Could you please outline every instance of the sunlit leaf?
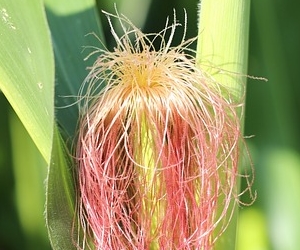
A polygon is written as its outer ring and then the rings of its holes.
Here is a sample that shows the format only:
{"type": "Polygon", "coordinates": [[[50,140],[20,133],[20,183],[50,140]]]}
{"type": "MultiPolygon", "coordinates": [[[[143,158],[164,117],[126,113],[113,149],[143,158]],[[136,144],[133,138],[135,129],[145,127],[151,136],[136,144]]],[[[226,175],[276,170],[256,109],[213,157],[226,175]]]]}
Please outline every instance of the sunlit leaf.
{"type": "Polygon", "coordinates": [[[50,40],[50,36],[48,30],[42,1],[38,0],[26,1],[20,1],[2,0],[0,4],[0,73],[0,87],[8,100],[14,109],[45,159],[48,163],[50,157],[53,125],[53,121],[54,67],[54,63],[50,40]]]}
{"type": "MultiPolygon", "coordinates": [[[[244,96],[246,85],[246,78],[242,76],[247,74],[248,45],[250,6],[250,2],[246,1],[232,0],[225,0],[221,2],[207,0],[200,1],[201,6],[199,17],[199,25],[197,45],[197,63],[200,68],[213,75],[214,79],[224,86],[228,89],[228,93],[222,93],[227,98],[230,92],[230,99],[242,100],[244,96]]],[[[238,212],[238,208],[235,207],[229,224],[225,231],[217,241],[215,247],[216,250],[231,249],[235,249],[236,231],[238,212]]],[[[243,129],[243,117],[240,116],[241,132],[243,129]]],[[[241,114],[243,114],[240,108],[236,110],[241,114]]],[[[221,200],[219,207],[222,209],[221,200]]],[[[238,188],[239,182],[236,183],[238,188]]],[[[242,149],[240,151],[243,156],[242,149]]]]}

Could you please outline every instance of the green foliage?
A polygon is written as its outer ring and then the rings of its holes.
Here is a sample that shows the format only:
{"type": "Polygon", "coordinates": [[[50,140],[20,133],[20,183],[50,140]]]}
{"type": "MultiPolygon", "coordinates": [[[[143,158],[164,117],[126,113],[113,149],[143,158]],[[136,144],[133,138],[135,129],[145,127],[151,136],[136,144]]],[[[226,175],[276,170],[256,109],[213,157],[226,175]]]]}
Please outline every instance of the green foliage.
{"type": "Polygon", "coordinates": [[[199,15],[199,32],[197,44],[197,62],[200,68],[213,75],[214,78],[223,85],[227,87],[232,98],[234,97],[238,100],[242,99],[244,95],[248,61],[248,47],[249,27],[250,1],[229,0],[225,0],[221,2],[213,1],[207,1],[203,0],[201,3],[201,7],[199,15]]]}
{"type": "Polygon", "coordinates": [[[15,175],[15,197],[16,207],[19,215],[21,227],[24,229],[26,240],[24,244],[27,249],[47,249],[51,246],[48,241],[48,235],[46,230],[39,230],[45,227],[44,212],[45,201],[44,182],[47,172],[47,164],[37,148],[26,131],[23,125],[14,113],[11,113],[9,117],[9,121],[11,129],[11,141],[13,150],[12,154],[14,177],[15,175]]]}
{"type": "Polygon", "coordinates": [[[53,139],[53,147],[51,161],[48,172],[47,185],[46,218],[50,241],[53,249],[60,249],[67,250],[76,249],[74,243],[76,240],[76,233],[73,233],[74,226],[75,196],[74,180],[73,172],[70,168],[72,161],[68,152],[67,148],[64,148],[64,143],[57,129],[55,129],[53,139]]]}
{"type": "Polygon", "coordinates": [[[78,105],[77,105],[79,89],[83,82],[88,72],[87,68],[93,64],[95,57],[90,57],[88,61],[84,59],[93,51],[90,47],[94,46],[98,48],[102,46],[97,38],[104,42],[103,32],[99,17],[93,0],[74,0],[70,1],[66,0],[45,0],[46,11],[52,36],[52,40],[55,57],[56,70],[55,75],[56,80],[55,93],[56,118],[60,126],[62,126],[67,135],[71,138],[75,135],[75,131],[78,120],[78,105]]]}
{"type": "Polygon", "coordinates": [[[18,1],[2,0],[0,7],[0,32],[1,36],[0,43],[0,87],[13,108],[19,117],[46,161],[48,162],[50,158],[52,135],[53,131],[54,105],[54,88],[53,84],[54,80],[54,63],[52,50],[50,42],[50,34],[48,29],[42,1],[38,0],[28,2],[24,1],[18,1]]]}
{"type": "MultiPolygon", "coordinates": [[[[72,140],[77,135],[75,131],[79,115],[77,102],[79,98],[78,93],[81,86],[87,73],[86,67],[92,65],[94,57],[91,57],[88,62],[83,59],[87,56],[83,54],[84,46],[95,47],[99,46],[99,42],[94,35],[90,35],[93,31],[104,42],[103,35],[93,0],[80,1],[82,0],[76,0],[71,2],[66,0],[46,0],[46,10],[50,28],[52,32],[53,45],[55,56],[55,60],[57,68],[56,73],[56,97],[55,95],[57,109],[56,118],[58,123],[63,129],[65,137],[72,140]]],[[[54,249],[75,249],[74,243],[76,232],[73,236],[74,225],[75,197],[74,183],[75,185],[74,172],[74,165],[70,158],[70,148],[68,149],[60,136],[59,132],[56,127],[55,129],[51,162],[49,168],[47,182],[47,192],[46,215],[47,225],[51,244],[54,249]]],[[[72,141],[68,146],[72,145],[72,141]]]]}
{"type": "MultiPolygon", "coordinates": [[[[213,75],[214,79],[227,88],[231,99],[238,100],[243,100],[246,87],[246,80],[248,57],[248,46],[250,1],[230,0],[225,0],[221,2],[205,0],[201,1],[201,7],[199,15],[199,31],[197,45],[197,61],[198,67],[213,75]]],[[[238,214],[238,209],[235,208],[230,222],[226,230],[216,242],[215,249],[235,249],[236,237],[236,230],[238,214]]],[[[240,116],[242,127],[243,125],[243,114],[240,109],[238,110],[242,115],[240,116]]],[[[228,93],[224,93],[224,97],[228,97],[228,93]]]]}
{"type": "MultiPolygon", "coordinates": [[[[112,48],[107,23],[103,23],[103,32],[99,17],[99,11],[92,0],[61,1],[57,0],[42,0],[23,1],[0,0],[0,88],[33,140],[33,145],[26,133],[11,114],[11,109],[0,92],[0,197],[0,249],[50,249],[48,241],[45,237],[46,231],[40,216],[34,216],[44,210],[44,200],[42,184],[45,179],[45,165],[51,161],[48,180],[54,184],[48,186],[47,197],[50,211],[61,216],[60,218],[48,211],[47,218],[50,229],[56,224],[55,218],[65,222],[60,238],[57,232],[51,235],[52,245],[58,244],[66,249],[71,249],[69,231],[64,231],[64,227],[69,228],[74,206],[72,179],[73,164],[69,156],[76,129],[78,114],[78,107],[76,103],[79,88],[87,73],[86,68],[93,63],[94,57],[89,62],[83,59],[92,51],[83,47],[88,46],[102,46],[95,36],[86,34],[93,32],[103,41],[103,34],[107,34],[107,47],[112,48]],[[64,142],[56,129],[53,137],[54,109],[56,109],[56,120],[63,132],[64,142]],[[61,200],[65,200],[67,206],[56,206],[61,200]],[[66,148],[64,141],[68,142],[66,148]]],[[[299,245],[299,227],[296,222],[300,220],[298,198],[300,177],[299,156],[300,140],[298,107],[300,107],[298,77],[299,34],[291,27],[299,21],[299,4],[295,2],[282,6],[281,1],[255,0],[251,2],[251,19],[249,70],[247,74],[269,78],[268,83],[248,79],[245,130],[247,135],[257,135],[248,141],[256,170],[256,180],[254,188],[258,193],[258,199],[253,207],[241,209],[237,249],[250,250],[262,249],[266,250],[297,249],[299,245]],[[252,248],[247,244],[252,241],[252,248]]],[[[182,21],[183,7],[187,9],[188,17],[188,37],[197,35],[197,0],[184,1],[180,0],[169,1],[152,0],[142,12],[134,0],[128,0],[119,10],[133,20],[139,20],[139,25],[145,24],[144,31],[154,32],[162,29],[167,15],[171,16],[175,6],[178,20],[182,21]],[[143,12],[142,18],[137,16],[143,12]],[[134,8],[129,8],[135,2],[134,8]]],[[[113,2],[109,0],[98,1],[98,7],[113,12],[113,2]]],[[[236,45],[230,44],[221,49],[231,51],[236,49],[236,45]]],[[[212,41],[212,55],[219,46],[212,41]]],[[[211,61],[207,56],[201,57],[200,62],[211,61]]],[[[213,9],[211,15],[214,22],[217,9],[213,9]]],[[[246,72],[229,68],[225,69],[235,72],[246,72]]],[[[229,27],[224,27],[222,32],[226,33],[229,27]]],[[[179,41],[181,37],[175,37],[175,41],[179,41]]],[[[223,66],[221,62],[216,65],[223,66]]]]}

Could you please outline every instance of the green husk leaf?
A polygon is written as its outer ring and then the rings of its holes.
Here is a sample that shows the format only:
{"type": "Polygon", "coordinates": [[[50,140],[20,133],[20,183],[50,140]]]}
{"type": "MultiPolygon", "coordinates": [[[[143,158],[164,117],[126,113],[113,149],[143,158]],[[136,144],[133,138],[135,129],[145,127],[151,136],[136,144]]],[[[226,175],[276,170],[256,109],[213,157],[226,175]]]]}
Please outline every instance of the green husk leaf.
{"type": "Polygon", "coordinates": [[[73,232],[73,226],[75,207],[75,192],[74,179],[72,167],[72,160],[65,144],[59,132],[57,127],[55,127],[53,138],[53,148],[51,158],[51,163],[49,167],[47,181],[46,208],[46,218],[49,236],[52,247],[56,250],[60,249],[67,250],[75,249],[74,240],[76,240],[76,236],[73,232]]]}
{"type": "Polygon", "coordinates": [[[244,95],[247,72],[248,50],[250,1],[230,0],[218,1],[202,0],[201,3],[199,25],[199,31],[197,47],[197,62],[200,68],[213,75],[216,81],[229,89],[231,97],[236,97],[239,101],[244,95]]]}
{"type": "MultiPolygon", "coordinates": [[[[212,75],[216,81],[226,88],[228,92],[224,93],[224,97],[239,102],[244,100],[247,75],[248,45],[249,25],[250,1],[230,0],[218,1],[202,0],[200,6],[199,25],[197,49],[197,53],[196,57],[198,66],[207,73],[212,75]]],[[[231,220],[226,230],[217,241],[215,247],[216,250],[231,249],[235,249],[236,234],[236,230],[238,214],[238,210],[235,206],[231,220]]],[[[243,127],[243,115],[242,108],[237,111],[240,115],[241,127],[243,127]]],[[[243,150],[241,146],[241,156],[243,150]]],[[[238,189],[239,183],[236,184],[238,189]]]]}

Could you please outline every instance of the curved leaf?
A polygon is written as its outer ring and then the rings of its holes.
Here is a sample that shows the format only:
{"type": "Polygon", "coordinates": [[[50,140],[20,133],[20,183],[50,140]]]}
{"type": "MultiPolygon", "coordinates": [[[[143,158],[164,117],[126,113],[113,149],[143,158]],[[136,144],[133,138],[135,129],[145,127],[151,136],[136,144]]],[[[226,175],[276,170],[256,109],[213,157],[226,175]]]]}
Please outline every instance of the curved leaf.
{"type": "Polygon", "coordinates": [[[53,107],[54,83],[54,63],[49,34],[44,11],[42,1],[38,0],[26,1],[20,1],[2,0],[0,4],[0,33],[1,37],[0,42],[0,87],[22,122],[46,161],[48,163],[50,158],[54,111],[53,107]]]}

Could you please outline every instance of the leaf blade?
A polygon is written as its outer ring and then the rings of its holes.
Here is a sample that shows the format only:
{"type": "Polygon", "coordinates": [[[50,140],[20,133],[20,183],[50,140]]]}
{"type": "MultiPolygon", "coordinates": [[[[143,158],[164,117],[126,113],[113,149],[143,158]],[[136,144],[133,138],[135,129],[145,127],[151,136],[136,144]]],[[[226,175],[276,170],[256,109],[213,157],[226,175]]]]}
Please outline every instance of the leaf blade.
{"type": "Polygon", "coordinates": [[[73,234],[73,224],[75,208],[75,190],[73,174],[71,167],[72,166],[70,156],[66,147],[61,137],[57,127],[55,126],[53,138],[53,148],[51,158],[51,163],[48,169],[46,199],[46,219],[49,237],[53,249],[62,249],[67,250],[76,248],[72,241],[77,237],[73,234]]]}
{"type": "Polygon", "coordinates": [[[42,1],[38,0],[28,2],[24,1],[15,1],[3,0],[0,7],[0,32],[1,36],[0,43],[0,87],[4,94],[19,117],[46,161],[49,162],[51,150],[51,146],[54,112],[53,104],[54,88],[54,61],[51,47],[49,31],[47,25],[42,1]]]}
{"type": "Polygon", "coordinates": [[[46,10],[49,23],[52,33],[56,64],[56,92],[55,97],[57,110],[56,114],[58,122],[65,130],[68,136],[72,137],[75,133],[76,127],[78,120],[78,105],[76,105],[79,90],[88,73],[87,68],[93,64],[95,57],[91,57],[88,61],[84,58],[89,54],[83,49],[87,46],[101,47],[102,46],[96,37],[88,34],[95,33],[103,43],[104,37],[94,0],[76,0],[72,1],[60,0],[46,0],[46,10]]]}

